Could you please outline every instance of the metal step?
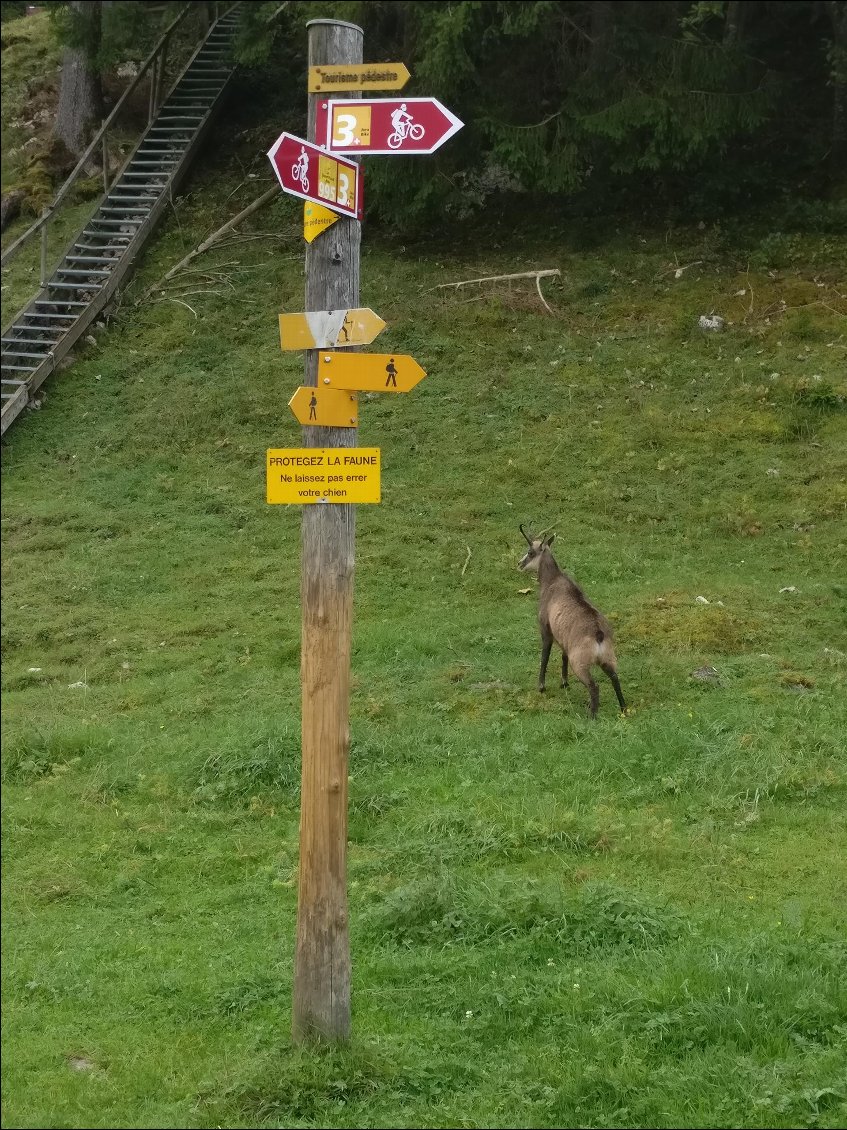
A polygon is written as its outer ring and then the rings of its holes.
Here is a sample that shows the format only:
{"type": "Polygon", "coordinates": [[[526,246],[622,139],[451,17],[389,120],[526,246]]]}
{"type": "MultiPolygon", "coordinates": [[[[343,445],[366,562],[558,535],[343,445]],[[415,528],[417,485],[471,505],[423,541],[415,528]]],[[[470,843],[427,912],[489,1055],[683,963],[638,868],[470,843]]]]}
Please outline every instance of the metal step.
{"type": "Polygon", "coordinates": [[[61,267],[56,273],[56,277],[63,278],[67,276],[80,276],[84,278],[106,277],[111,272],[101,269],[69,268],[61,267]]]}
{"type": "Polygon", "coordinates": [[[156,200],[159,194],[150,190],[139,194],[138,189],[144,186],[117,186],[113,187],[106,199],[108,201],[116,201],[122,203],[129,203],[146,204],[156,200]]]}
{"type": "Polygon", "coordinates": [[[50,351],[40,351],[37,353],[8,350],[3,350],[2,358],[11,357],[16,357],[29,359],[39,363],[48,356],[50,351]]]}
{"type": "MultiPolygon", "coordinates": [[[[18,329],[22,336],[26,331],[40,335],[36,338],[30,339],[24,336],[6,337],[0,338],[1,344],[18,345],[42,345],[51,343],[44,339],[43,335],[49,331],[25,327],[11,327],[18,329]]],[[[62,332],[57,329],[52,332],[62,332]]]]}
{"type": "MultiPolygon", "coordinates": [[[[36,300],[33,305],[38,306],[53,306],[76,307],[86,307],[89,303],[79,301],[60,299],[46,299],[42,300],[36,300]]],[[[77,316],[73,315],[74,319],[77,316]]]]}
{"type": "Polygon", "coordinates": [[[4,364],[0,363],[0,374],[3,371],[34,372],[38,367],[38,365],[32,366],[24,366],[12,364],[4,364]]]}
{"type": "MultiPolygon", "coordinates": [[[[114,219],[102,218],[96,216],[92,218],[91,222],[104,226],[115,226],[120,228],[131,225],[138,227],[142,225],[143,221],[128,218],[122,219],[114,219]]],[[[130,233],[121,233],[125,235],[130,233]]]]}
{"type": "MultiPolygon", "coordinates": [[[[103,284],[95,281],[87,282],[82,281],[76,282],[70,282],[54,281],[52,278],[48,283],[46,288],[48,291],[59,290],[68,290],[80,293],[99,290],[103,284]]],[[[83,306],[87,306],[89,303],[79,303],[83,306]]]]}
{"type": "Polygon", "coordinates": [[[60,319],[64,321],[75,321],[79,315],[73,314],[51,313],[44,313],[26,312],[21,316],[31,319],[36,319],[40,321],[51,321],[60,319]]]}

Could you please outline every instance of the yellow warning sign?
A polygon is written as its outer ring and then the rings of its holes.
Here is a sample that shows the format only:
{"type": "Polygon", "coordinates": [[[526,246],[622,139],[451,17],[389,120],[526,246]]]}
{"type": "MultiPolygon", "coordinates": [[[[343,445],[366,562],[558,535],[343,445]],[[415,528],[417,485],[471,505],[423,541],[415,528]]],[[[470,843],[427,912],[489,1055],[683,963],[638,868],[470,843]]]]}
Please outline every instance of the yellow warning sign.
{"type": "Polygon", "coordinates": [[[268,504],[357,503],[380,503],[380,448],[302,448],[298,449],[268,449],[267,454],[267,500],[268,504]]]}
{"type": "Polygon", "coordinates": [[[304,205],[304,211],[303,232],[305,240],[310,243],[331,225],[338,220],[339,214],[315,202],[306,201],[304,205]]]}

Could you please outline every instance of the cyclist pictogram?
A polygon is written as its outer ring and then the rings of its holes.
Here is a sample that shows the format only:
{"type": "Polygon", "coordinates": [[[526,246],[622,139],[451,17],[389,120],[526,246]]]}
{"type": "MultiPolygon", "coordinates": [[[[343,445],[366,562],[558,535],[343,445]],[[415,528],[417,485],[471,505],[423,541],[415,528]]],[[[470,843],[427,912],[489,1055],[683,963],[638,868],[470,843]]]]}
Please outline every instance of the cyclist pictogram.
{"type": "Polygon", "coordinates": [[[301,151],[299,156],[293,165],[291,170],[292,176],[295,181],[300,183],[304,192],[309,192],[308,168],[309,164],[309,156],[304,147],[301,146],[301,151]]]}
{"type": "Polygon", "coordinates": [[[391,120],[394,130],[387,139],[389,147],[398,150],[407,136],[416,141],[421,140],[425,134],[424,126],[415,122],[407,110],[407,105],[404,101],[400,106],[391,113],[391,120]]]}

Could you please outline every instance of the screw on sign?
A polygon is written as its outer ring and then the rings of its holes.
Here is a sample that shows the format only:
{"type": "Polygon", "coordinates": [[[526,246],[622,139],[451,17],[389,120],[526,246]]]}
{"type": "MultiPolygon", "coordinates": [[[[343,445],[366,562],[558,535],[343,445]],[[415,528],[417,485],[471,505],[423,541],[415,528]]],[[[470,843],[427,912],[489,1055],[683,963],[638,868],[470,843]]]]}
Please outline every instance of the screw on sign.
{"type": "Polygon", "coordinates": [[[267,154],[283,190],[295,196],[321,204],[334,211],[360,220],[363,213],[362,187],[363,183],[362,170],[355,163],[334,155],[303,139],[283,132],[267,154]]]}
{"type": "Polygon", "coordinates": [[[316,137],[326,136],[326,148],[333,153],[367,153],[379,155],[404,154],[432,154],[461,128],[464,124],[435,98],[390,99],[332,100],[317,103],[316,137]]]}

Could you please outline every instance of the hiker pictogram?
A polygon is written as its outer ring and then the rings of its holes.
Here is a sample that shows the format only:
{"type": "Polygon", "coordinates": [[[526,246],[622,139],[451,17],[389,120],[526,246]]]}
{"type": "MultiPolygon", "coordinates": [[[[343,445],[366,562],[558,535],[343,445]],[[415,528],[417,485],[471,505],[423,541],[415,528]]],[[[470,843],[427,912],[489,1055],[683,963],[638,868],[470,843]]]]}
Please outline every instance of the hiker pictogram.
{"type": "Polygon", "coordinates": [[[397,387],[396,376],[398,372],[394,363],[394,359],[392,356],[385,368],[388,375],[386,381],[385,387],[397,387]]]}
{"type": "Polygon", "coordinates": [[[315,393],[313,391],[309,404],[309,420],[317,419],[316,409],[317,407],[317,398],[315,393]]]}

